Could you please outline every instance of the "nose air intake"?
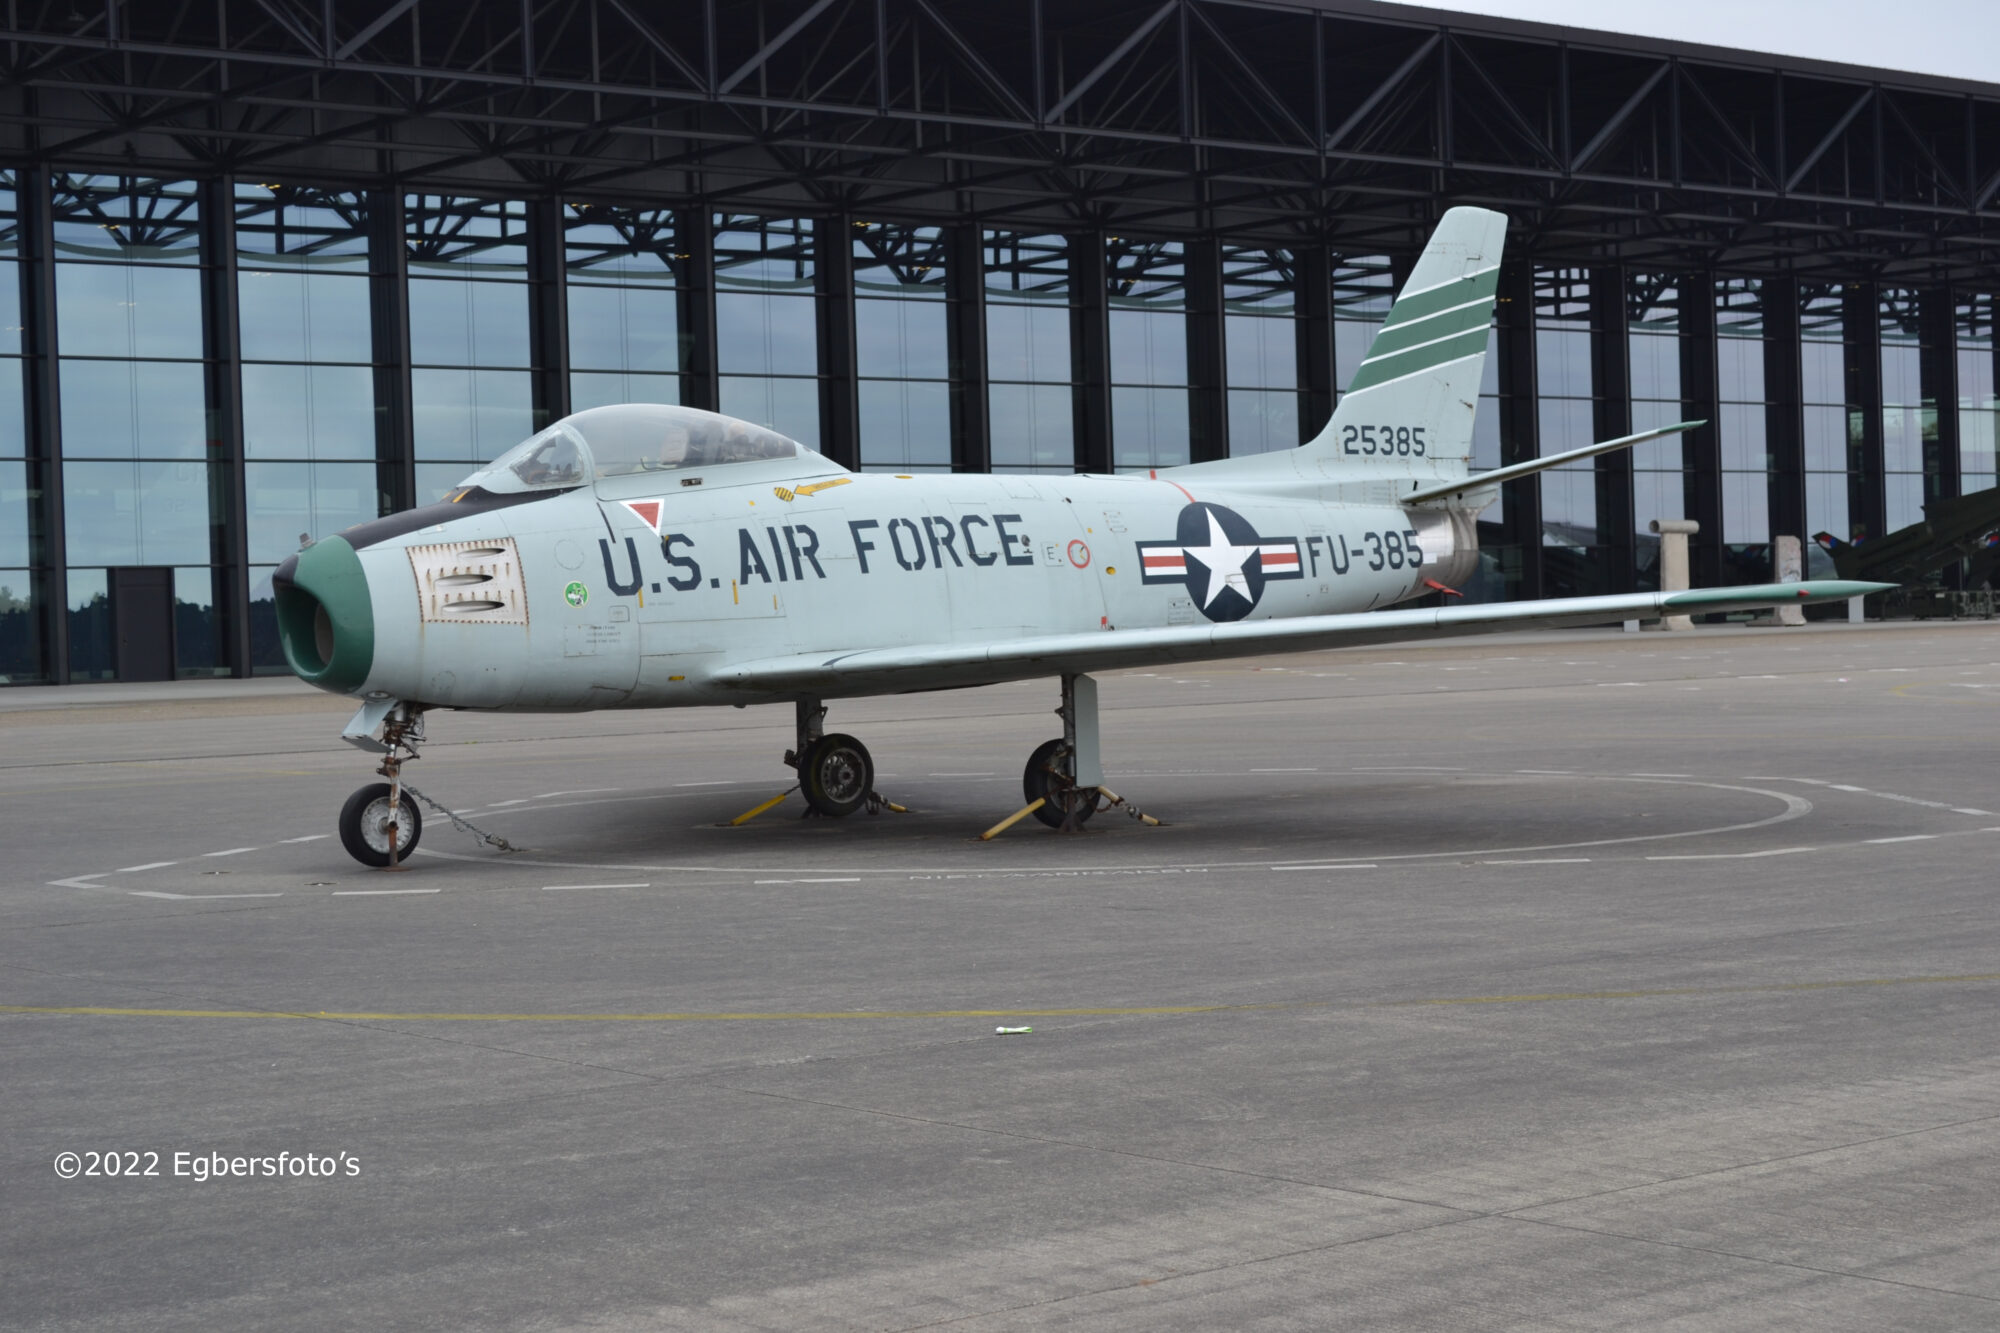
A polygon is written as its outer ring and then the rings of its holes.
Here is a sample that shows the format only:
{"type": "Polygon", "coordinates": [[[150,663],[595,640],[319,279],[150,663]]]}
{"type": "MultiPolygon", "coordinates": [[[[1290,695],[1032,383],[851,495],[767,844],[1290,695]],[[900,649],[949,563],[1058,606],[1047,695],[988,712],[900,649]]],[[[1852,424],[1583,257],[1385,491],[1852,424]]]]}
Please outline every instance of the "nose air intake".
{"type": "Polygon", "coordinates": [[[353,548],[342,537],[330,537],[291,557],[274,572],[273,581],[279,636],[288,665],[303,681],[335,693],[352,692],[365,681],[373,664],[374,628],[372,604],[365,573],[353,548]]]}

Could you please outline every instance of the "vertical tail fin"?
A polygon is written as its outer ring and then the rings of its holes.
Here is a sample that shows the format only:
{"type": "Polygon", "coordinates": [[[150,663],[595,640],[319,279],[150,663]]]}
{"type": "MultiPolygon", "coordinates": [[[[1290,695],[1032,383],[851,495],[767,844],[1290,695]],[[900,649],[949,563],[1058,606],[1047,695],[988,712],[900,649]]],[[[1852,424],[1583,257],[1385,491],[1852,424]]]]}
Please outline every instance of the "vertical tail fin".
{"type": "Polygon", "coordinates": [[[1324,430],[1300,451],[1303,470],[1331,478],[1413,478],[1450,480],[1467,475],[1478,399],[1507,220],[1503,214],[1481,208],[1459,207],[1447,210],[1324,430]]]}
{"type": "Polygon", "coordinates": [[[1412,489],[1404,482],[1443,483],[1468,477],[1477,407],[1507,221],[1502,213],[1474,207],[1457,207],[1446,211],[1324,430],[1301,448],[1194,464],[1174,472],[1272,484],[1382,482],[1383,499],[1412,489]]]}

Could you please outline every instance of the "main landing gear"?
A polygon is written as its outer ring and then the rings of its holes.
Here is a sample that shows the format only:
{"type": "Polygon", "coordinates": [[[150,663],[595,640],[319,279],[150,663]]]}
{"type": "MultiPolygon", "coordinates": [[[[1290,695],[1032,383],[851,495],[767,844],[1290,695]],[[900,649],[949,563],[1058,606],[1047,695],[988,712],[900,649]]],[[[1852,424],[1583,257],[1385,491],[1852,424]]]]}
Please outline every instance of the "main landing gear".
{"type": "Polygon", "coordinates": [[[1097,682],[1086,674],[1063,675],[1061,704],[1057,711],[1063,722],[1063,735],[1042,743],[1031,755],[1023,772],[1023,795],[1027,805],[981,835],[981,840],[989,840],[1030,815],[1046,826],[1064,832],[1080,832],[1087,821],[1099,811],[1119,807],[1143,823],[1157,827],[1161,821],[1137,810],[1103,785],[1098,724],[1097,682]]]}

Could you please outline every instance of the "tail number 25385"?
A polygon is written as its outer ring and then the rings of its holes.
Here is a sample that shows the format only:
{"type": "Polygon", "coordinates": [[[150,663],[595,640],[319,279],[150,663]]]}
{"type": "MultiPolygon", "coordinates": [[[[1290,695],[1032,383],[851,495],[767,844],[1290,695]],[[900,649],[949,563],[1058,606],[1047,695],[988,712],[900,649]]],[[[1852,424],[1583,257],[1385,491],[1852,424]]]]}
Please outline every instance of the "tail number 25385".
{"type": "Polygon", "coordinates": [[[1418,457],[1426,455],[1425,426],[1345,425],[1342,429],[1342,449],[1349,455],[1418,457]]]}

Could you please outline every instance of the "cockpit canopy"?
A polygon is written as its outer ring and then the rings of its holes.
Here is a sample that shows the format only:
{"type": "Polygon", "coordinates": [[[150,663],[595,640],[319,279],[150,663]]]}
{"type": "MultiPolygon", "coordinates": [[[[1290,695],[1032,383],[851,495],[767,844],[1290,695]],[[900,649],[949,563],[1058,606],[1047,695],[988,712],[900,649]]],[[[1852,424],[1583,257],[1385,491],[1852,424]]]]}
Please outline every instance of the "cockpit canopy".
{"type": "Polygon", "coordinates": [[[639,403],[592,408],[561,419],[508,452],[466,482],[497,490],[573,487],[608,478],[798,457],[810,453],[796,442],[773,431],[731,417],[683,406],[639,403]]]}

